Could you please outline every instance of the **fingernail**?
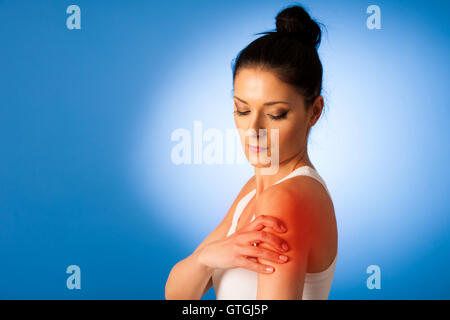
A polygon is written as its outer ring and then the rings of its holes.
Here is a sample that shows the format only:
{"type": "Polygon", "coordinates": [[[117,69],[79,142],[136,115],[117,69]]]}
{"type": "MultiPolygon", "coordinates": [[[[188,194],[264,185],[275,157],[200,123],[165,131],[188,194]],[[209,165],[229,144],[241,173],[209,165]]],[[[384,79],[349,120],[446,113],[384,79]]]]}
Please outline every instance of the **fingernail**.
{"type": "Polygon", "coordinates": [[[281,255],[279,256],[280,260],[285,261],[289,260],[288,259],[288,257],[284,255],[281,255]]]}
{"type": "Polygon", "coordinates": [[[266,271],[269,272],[273,272],[273,267],[266,267],[266,271]]]}
{"type": "Polygon", "coordinates": [[[285,243],[284,244],[283,242],[282,247],[286,252],[289,248],[288,245],[285,243]]]}

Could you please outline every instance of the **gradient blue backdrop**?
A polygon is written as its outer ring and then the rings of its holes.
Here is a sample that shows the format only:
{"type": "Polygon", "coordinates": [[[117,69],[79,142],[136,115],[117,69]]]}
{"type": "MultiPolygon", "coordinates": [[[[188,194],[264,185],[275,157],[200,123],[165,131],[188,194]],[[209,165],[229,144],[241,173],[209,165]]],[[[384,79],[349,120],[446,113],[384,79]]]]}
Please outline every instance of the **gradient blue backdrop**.
{"type": "MultiPolygon", "coordinates": [[[[194,120],[201,120],[205,128],[233,128],[230,63],[239,50],[255,38],[254,33],[273,29],[275,13],[293,2],[281,1],[80,1],[0,1],[0,298],[39,299],[163,299],[165,282],[173,264],[189,255],[221,220],[245,182],[253,175],[251,165],[176,165],[171,162],[171,133],[178,128],[192,129],[194,120]],[[80,265],[82,290],[67,290],[65,268],[72,264],[80,265]],[[66,7],[73,3],[81,6],[81,30],[66,29],[66,7]]],[[[301,1],[314,17],[328,26],[319,51],[324,67],[325,114],[311,134],[309,147],[311,159],[328,185],[333,198],[339,227],[339,256],[330,299],[448,299],[450,286],[449,263],[449,214],[450,112],[448,99],[450,30],[449,1],[329,1],[301,1]],[[366,288],[366,267],[373,264],[381,266],[381,291],[366,288]],[[368,30],[366,8],[373,3],[381,7],[382,30],[368,30]]],[[[215,299],[212,289],[204,298],[215,299]]]]}

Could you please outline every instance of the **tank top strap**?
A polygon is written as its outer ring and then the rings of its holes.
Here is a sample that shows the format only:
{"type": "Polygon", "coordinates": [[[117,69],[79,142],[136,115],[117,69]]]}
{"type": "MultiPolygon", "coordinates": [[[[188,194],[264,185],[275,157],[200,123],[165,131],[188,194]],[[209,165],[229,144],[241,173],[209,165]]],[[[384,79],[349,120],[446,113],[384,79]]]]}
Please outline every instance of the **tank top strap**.
{"type": "Polygon", "coordinates": [[[315,179],[322,184],[325,189],[329,194],[329,191],[325,182],[315,169],[309,166],[305,165],[296,169],[289,174],[285,177],[274,183],[275,184],[281,183],[282,182],[290,178],[301,175],[308,176],[315,179]]]}
{"type": "Polygon", "coordinates": [[[235,232],[237,226],[238,220],[246,206],[256,193],[256,189],[254,189],[251,191],[243,197],[241,199],[236,206],[232,221],[232,223],[228,233],[227,236],[235,232]]]}

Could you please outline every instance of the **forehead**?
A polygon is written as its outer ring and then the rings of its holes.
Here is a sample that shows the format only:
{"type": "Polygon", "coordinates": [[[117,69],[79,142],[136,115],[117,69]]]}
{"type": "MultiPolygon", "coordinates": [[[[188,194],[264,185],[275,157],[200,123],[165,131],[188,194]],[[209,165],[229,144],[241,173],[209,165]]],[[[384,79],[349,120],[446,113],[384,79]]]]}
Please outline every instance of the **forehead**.
{"type": "Polygon", "coordinates": [[[240,98],[248,102],[253,102],[257,103],[261,102],[279,100],[287,100],[293,103],[298,102],[300,97],[296,90],[290,85],[280,80],[274,72],[259,68],[242,68],[236,75],[234,85],[234,94],[240,98]]]}

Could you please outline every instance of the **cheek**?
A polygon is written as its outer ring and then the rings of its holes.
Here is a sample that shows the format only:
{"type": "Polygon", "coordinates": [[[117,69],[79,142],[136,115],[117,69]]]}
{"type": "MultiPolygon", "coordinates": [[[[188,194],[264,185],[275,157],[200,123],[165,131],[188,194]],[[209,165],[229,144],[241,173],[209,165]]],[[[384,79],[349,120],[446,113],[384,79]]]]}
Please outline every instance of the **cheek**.
{"type": "Polygon", "coordinates": [[[299,147],[301,147],[302,136],[302,132],[300,124],[289,123],[289,124],[279,126],[278,134],[279,148],[280,154],[290,154],[298,151],[299,147]]]}
{"type": "Polygon", "coordinates": [[[279,135],[279,143],[280,153],[290,153],[291,150],[296,143],[295,142],[294,135],[292,130],[280,130],[279,135]]]}
{"type": "Polygon", "coordinates": [[[235,122],[236,128],[239,129],[245,130],[248,128],[249,122],[248,124],[248,119],[245,118],[247,117],[239,116],[235,116],[234,120],[235,122]]]}

